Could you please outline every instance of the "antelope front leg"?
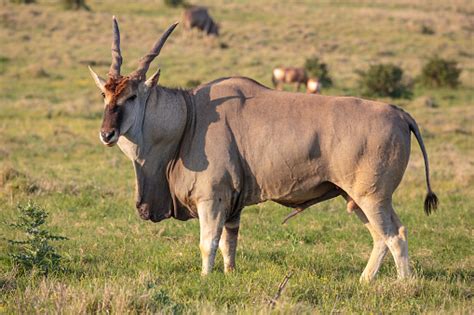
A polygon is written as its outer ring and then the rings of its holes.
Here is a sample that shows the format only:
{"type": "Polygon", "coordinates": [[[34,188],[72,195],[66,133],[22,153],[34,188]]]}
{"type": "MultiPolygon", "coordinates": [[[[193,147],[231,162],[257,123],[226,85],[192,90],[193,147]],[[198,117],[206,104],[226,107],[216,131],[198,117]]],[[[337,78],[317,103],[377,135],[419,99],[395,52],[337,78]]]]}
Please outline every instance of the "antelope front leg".
{"type": "Polygon", "coordinates": [[[218,204],[211,200],[200,203],[198,206],[198,212],[200,228],[200,248],[202,259],[202,271],[201,273],[203,276],[209,274],[213,269],[216,253],[224,226],[224,212],[218,204]]]}
{"type": "Polygon", "coordinates": [[[234,221],[225,223],[225,225],[222,236],[219,243],[219,248],[223,256],[224,262],[224,273],[232,272],[235,268],[235,259],[239,228],[240,218],[234,221]]]}

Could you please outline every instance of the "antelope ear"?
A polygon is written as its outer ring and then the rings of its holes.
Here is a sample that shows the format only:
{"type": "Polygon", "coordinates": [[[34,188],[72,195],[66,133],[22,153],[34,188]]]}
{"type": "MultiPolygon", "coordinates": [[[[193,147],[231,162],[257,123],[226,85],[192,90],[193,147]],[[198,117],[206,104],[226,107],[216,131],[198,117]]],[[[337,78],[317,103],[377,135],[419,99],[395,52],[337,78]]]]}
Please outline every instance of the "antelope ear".
{"type": "Polygon", "coordinates": [[[90,66],[88,67],[92,77],[94,79],[95,83],[97,86],[101,91],[101,92],[105,93],[105,87],[106,81],[99,76],[94,72],[90,66]]]}
{"type": "Polygon", "coordinates": [[[153,74],[148,80],[146,80],[145,84],[148,88],[152,88],[152,87],[156,86],[159,80],[160,74],[161,69],[157,69],[159,70],[153,74]]]}

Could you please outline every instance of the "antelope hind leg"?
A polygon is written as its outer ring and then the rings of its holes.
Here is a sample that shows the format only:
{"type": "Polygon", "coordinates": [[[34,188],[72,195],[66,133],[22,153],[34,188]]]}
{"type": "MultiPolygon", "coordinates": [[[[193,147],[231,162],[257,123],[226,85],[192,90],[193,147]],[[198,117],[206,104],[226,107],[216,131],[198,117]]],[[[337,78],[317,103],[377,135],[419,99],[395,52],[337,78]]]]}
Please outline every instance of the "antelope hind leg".
{"type": "Polygon", "coordinates": [[[396,266],[399,279],[404,279],[411,276],[409,265],[407,234],[407,230],[401,223],[393,208],[390,200],[378,203],[362,203],[362,209],[373,229],[383,240],[393,256],[396,266]]]}
{"type": "Polygon", "coordinates": [[[373,227],[369,222],[367,218],[363,212],[359,207],[354,207],[351,211],[355,212],[358,217],[366,227],[369,231],[372,237],[373,241],[373,248],[371,253],[367,264],[360,278],[360,282],[369,282],[374,279],[388,251],[388,247],[386,246],[385,242],[381,236],[377,233],[373,227]]]}

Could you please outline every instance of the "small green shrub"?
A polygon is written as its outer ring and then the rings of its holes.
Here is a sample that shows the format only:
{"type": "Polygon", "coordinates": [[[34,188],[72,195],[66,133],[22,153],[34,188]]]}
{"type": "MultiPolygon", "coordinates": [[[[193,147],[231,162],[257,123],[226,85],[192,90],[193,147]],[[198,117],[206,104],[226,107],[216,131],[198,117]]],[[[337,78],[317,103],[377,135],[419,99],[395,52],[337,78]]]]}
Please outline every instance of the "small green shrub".
{"type": "Polygon", "coordinates": [[[391,97],[396,98],[404,97],[409,98],[412,94],[410,85],[404,82],[403,71],[400,67],[392,64],[377,64],[375,65],[371,65],[367,71],[358,71],[359,79],[358,83],[361,90],[362,95],[367,96],[391,97]]]}
{"type": "Polygon", "coordinates": [[[8,225],[20,231],[22,235],[22,240],[7,240],[10,246],[10,251],[8,255],[16,266],[23,272],[35,269],[41,274],[46,275],[52,271],[56,271],[61,270],[61,263],[62,257],[50,243],[52,241],[66,240],[68,238],[52,234],[44,225],[48,216],[46,211],[34,203],[29,202],[25,205],[18,204],[18,221],[8,225]]]}
{"type": "Polygon", "coordinates": [[[184,305],[176,302],[171,298],[165,290],[159,287],[158,283],[149,280],[146,284],[147,290],[147,300],[136,301],[132,307],[141,313],[153,313],[178,314],[182,314],[185,310],[184,305]]]}
{"type": "Polygon", "coordinates": [[[425,86],[430,87],[449,87],[456,88],[459,84],[459,77],[462,70],[458,68],[457,62],[453,60],[448,60],[444,59],[434,56],[425,64],[422,70],[420,78],[421,83],[425,86]]]}
{"type": "Polygon", "coordinates": [[[306,59],[304,68],[305,68],[308,73],[311,77],[316,77],[322,85],[322,86],[326,88],[332,86],[333,82],[329,74],[329,71],[326,63],[321,63],[318,57],[312,57],[306,59]]]}
{"type": "Polygon", "coordinates": [[[165,5],[172,7],[174,7],[183,6],[184,4],[184,0],[164,0],[165,5]]]}

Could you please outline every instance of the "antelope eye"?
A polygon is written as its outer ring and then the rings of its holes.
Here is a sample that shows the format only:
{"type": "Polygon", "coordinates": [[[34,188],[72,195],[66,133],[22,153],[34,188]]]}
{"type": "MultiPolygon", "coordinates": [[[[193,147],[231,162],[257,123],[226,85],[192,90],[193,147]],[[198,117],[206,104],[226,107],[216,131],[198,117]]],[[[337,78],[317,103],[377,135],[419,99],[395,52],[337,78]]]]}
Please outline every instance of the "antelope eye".
{"type": "Polygon", "coordinates": [[[128,101],[132,101],[136,99],[137,95],[133,95],[131,96],[126,100],[128,101]]]}
{"type": "Polygon", "coordinates": [[[103,92],[101,92],[101,95],[104,99],[105,97],[105,93],[103,92]]]}

